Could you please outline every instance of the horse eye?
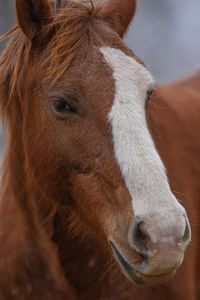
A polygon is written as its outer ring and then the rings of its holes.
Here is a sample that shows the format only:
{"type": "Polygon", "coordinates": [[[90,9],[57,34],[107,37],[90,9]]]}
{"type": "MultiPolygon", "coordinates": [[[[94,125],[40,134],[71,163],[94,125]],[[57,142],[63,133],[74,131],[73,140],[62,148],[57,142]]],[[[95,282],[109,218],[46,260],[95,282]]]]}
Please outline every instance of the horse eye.
{"type": "Polygon", "coordinates": [[[151,96],[154,91],[153,88],[152,90],[148,90],[146,96],[146,100],[149,101],[151,100],[151,96]]]}
{"type": "Polygon", "coordinates": [[[57,99],[59,100],[54,100],[52,106],[54,110],[58,113],[66,114],[67,113],[76,113],[75,109],[65,100],[63,99],[57,99]]]}

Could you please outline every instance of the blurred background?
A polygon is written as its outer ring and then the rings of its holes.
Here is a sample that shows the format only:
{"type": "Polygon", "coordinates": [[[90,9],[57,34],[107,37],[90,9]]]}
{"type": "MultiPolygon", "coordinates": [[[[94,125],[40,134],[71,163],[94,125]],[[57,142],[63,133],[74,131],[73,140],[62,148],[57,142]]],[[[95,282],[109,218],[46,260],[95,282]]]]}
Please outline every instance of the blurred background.
{"type": "MultiPolygon", "coordinates": [[[[200,66],[200,0],[138,0],[138,7],[136,16],[125,39],[130,48],[143,60],[155,78],[158,83],[169,83],[183,76],[198,66],[200,66]]],[[[11,29],[16,23],[15,15],[14,0],[0,0],[0,35],[11,29]]],[[[4,147],[4,140],[1,133],[0,142],[0,158],[4,147]]],[[[5,41],[0,44],[0,51],[2,51],[5,45],[5,41]]]]}

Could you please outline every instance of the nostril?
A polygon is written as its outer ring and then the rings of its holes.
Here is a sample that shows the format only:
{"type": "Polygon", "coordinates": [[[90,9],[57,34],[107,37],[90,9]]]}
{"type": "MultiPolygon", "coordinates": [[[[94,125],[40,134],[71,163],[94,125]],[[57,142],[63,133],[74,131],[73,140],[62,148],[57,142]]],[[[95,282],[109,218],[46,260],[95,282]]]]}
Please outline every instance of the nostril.
{"type": "Polygon", "coordinates": [[[184,233],[183,238],[184,241],[188,241],[190,238],[190,229],[188,221],[186,217],[184,215],[185,221],[185,229],[184,233]]]}
{"type": "Polygon", "coordinates": [[[135,218],[135,223],[133,228],[132,237],[133,243],[133,247],[141,256],[146,257],[148,256],[148,242],[150,239],[148,234],[143,228],[144,222],[138,217],[135,218]]]}

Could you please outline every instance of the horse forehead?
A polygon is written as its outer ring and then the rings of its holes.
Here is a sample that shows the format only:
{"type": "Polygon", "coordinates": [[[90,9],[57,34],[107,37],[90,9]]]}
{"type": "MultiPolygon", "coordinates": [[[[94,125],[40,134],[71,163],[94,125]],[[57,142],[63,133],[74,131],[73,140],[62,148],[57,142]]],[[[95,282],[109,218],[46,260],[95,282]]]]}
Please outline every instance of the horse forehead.
{"type": "Polygon", "coordinates": [[[123,51],[124,50],[108,47],[100,47],[100,51],[103,55],[104,59],[112,70],[114,74],[115,79],[120,80],[125,83],[124,88],[144,90],[153,88],[154,84],[154,80],[152,76],[145,66],[138,58],[133,55],[129,55],[123,51]]]}
{"type": "Polygon", "coordinates": [[[146,93],[148,89],[153,89],[154,81],[150,73],[142,63],[124,47],[124,49],[109,47],[97,47],[94,51],[87,69],[83,74],[86,81],[87,90],[93,97],[92,101],[95,106],[101,105],[101,109],[105,107],[102,111],[108,115],[114,103],[115,98],[118,97],[124,102],[130,102],[134,103],[136,98],[136,102],[140,102],[141,99],[145,99],[146,93]]]}

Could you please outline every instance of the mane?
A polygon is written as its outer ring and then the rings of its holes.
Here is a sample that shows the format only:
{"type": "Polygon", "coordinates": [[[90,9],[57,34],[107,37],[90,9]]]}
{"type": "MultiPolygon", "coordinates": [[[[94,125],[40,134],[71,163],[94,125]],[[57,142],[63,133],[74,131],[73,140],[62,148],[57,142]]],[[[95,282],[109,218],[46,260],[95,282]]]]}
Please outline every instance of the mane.
{"type": "Polygon", "coordinates": [[[41,58],[44,63],[49,69],[47,79],[49,81],[53,84],[61,77],[70,66],[78,51],[84,46],[87,50],[87,54],[85,58],[85,62],[91,53],[93,45],[93,40],[91,30],[92,30],[91,21],[94,14],[94,8],[91,1],[85,1],[79,2],[71,1],[67,1],[63,10],[58,11],[52,23],[45,27],[41,33],[43,36],[51,35],[52,32],[57,31],[53,38],[50,42],[49,47],[51,50],[50,55],[46,59],[43,57],[41,58]]]}
{"type": "MultiPolygon", "coordinates": [[[[50,85],[54,85],[57,81],[71,65],[77,53],[81,48],[85,47],[86,51],[82,51],[85,53],[84,61],[85,63],[91,54],[93,45],[92,31],[91,21],[94,14],[94,7],[91,1],[81,1],[65,1],[65,5],[64,9],[56,9],[53,21],[44,27],[38,34],[37,38],[43,40],[44,44],[39,49],[41,56],[40,60],[35,63],[35,68],[37,68],[37,63],[45,67],[45,79],[50,85]],[[48,46],[49,52],[43,51],[46,46],[48,46]]],[[[22,93],[24,82],[29,61],[32,57],[32,45],[31,43],[18,26],[16,26],[9,32],[0,38],[0,41],[15,31],[14,34],[0,58],[0,98],[1,96],[0,102],[2,113],[6,112],[8,106],[11,98],[17,91],[18,97],[22,93]]]]}

